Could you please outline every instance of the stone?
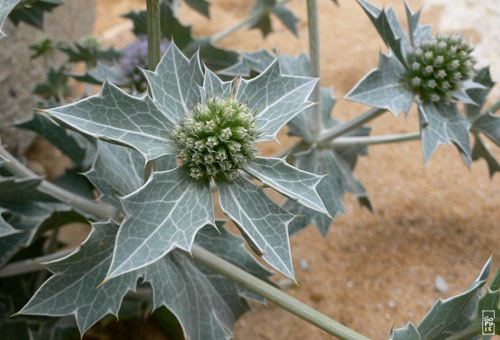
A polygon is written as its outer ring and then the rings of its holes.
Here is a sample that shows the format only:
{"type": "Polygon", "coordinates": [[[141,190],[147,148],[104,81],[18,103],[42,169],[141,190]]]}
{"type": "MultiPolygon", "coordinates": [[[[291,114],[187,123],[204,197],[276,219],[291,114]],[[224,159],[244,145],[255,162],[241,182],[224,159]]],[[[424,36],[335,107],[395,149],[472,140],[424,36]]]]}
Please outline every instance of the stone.
{"type": "MultiPolygon", "coordinates": [[[[92,33],[95,17],[95,0],[65,0],[64,4],[58,7],[51,13],[46,13],[44,19],[44,32],[21,22],[16,28],[7,18],[3,30],[8,35],[0,41],[0,137],[2,144],[7,146],[7,149],[17,155],[22,155],[32,142],[35,136],[32,132],[10,127],[15,122],[29,118],[33,113],[32,109],[36,107],[39,99],[31,93],[36,84],[46,79],[46,74],[50,63],[42,57],[31,61],[29,46],[46,35],[55,41],[65,41],[72,42],[84,36],[92,33]]],[[[55,58],[54,63],[59,66],[66,58],[61,55],[55,58]]]]}

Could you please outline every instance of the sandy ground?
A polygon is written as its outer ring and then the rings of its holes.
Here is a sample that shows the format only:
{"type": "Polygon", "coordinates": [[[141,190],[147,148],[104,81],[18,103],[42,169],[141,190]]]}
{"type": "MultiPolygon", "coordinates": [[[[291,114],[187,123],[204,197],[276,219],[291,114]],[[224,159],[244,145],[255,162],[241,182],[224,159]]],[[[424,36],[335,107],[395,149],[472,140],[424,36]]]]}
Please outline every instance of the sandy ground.
{"type": "MultiPolygon", "coordinates": [[[[500,265],[498,246],[500,239],[500,176],[490,179],[484,162],[474,163],[470,169],[464,166],[456,150],[448,146],[440,147],[427,166],[423,164],[419,142],[403,144],[371,147],[369,156],[359,162],[356,175],[366,186],[376,211],[372,214],[361,208],[352,197],[346,197],[346,213],[336,219],[327,238],[322,238],[315,228],[310,228],[292,237],[292,247],[299,287],[287,290],[290,294],[346,325],[375,339],[385,339],[393,325],[402,325],[410,319],[417,324],[438,296],[447,297],[466,289],[489,255],[493,253],[495,267],[500,265]],[[438,275],[444,278],[450,289],[444,294],[437,292],[433,286],[438,275]],[[299,265],[299,261],[309,264],[304,269],[299,265]]],[[[360,78],[377,65],[379,51],[385,49],[366,16],[354,0],[341,0],[341,8],[335,7],[330,0],[320,0],[322,86],[333,86],[336,95],[341,99],[360,78]]],[[[275,306],[257,306],[237,323],[235,339],[329,339],[325,333],[275,306]]],[[[249,51],[264,47],[278,49],[283,53],[296,54],[307,50],[305,1],[293,0],[289,5],[301,19],[299,39],[294,38],[280,23],[275,23],[276,32],[264,41],[256,31],[240,32],[221,41],[222,46],[249,51]]],[[[129,40],[128,24],[117,16],[132,8],[141,8],[145,2],[141,0],[108,0],[98,2],[98,19],[95,30],[105,42],[116,41],[119,46],[129,40]]],[[[184,20],[193,24],[194,34],[203,35],[213,33],[243,17],[250,7],[251,1],[213,0],[212,22],[182,7],[181,14],[184,20]]],[[[375,122],[373,134],[412,132],[418,130],[416,111],[406,117],[387,114],[375,122]]],[[[340,99],[334,112],[335,117],[346,119],[364,110],[363,106],[340,99]]],[[[423,22],[438,24],[442,11],[436,7],[423,12],[423,22]]],[[[482,38],[472,27],[463,32],[473,41],[479,42],[482,38]]],[[[278,144],[266,144],[262,150],[271,155],[279,149],[278,144]]],[[[398,15],[404,15],[403,2],[393,0],[398,15]]],[[[47,168],[52,168],[43,155],[37,161],[47,168]]],[[[416,9],[422,1],[408,1],[416,9]]],[[[291,143],[285,137],[282,144],[291,143]]],[[[380,5],[383,1],[372,1],[380,5]]]]}

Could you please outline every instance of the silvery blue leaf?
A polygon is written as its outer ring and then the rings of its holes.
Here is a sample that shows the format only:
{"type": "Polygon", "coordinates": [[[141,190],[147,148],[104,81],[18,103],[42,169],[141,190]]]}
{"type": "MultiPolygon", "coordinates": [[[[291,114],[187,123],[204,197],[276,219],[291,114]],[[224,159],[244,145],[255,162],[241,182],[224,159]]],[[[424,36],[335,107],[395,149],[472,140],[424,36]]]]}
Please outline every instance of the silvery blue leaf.
{"type": "Polygon", "coordinates": [[[469,123],[458,111],[456,105],[432,104],[428,103],[422,104],[418,105],[424,163],[428,161],[433,153],[440,144],[449,144],[453,143],[459,151],[468,165],[471,161],[471,150],[469,136],[469,123]]]}
{"type": "Polygon", "coordinates": [[[486,263],[476,279],[469,288],[469,289],[462,293],[445,300],[438,299],[417,327],[420,336],[424,339],[444,339],[468,327],[473,323],[477,310],[477,305],[481,296],[483,287],[489,274],[491,267],[491,257],[486,263]]]}
{"type": "Polygon", "coordinates": [[[172,123],[177,123],[183,118],[185,114],[191,110],[193,106],[201,101],[201,94],[197,87],[203,85],[203,73],[200,64],[199,57],[196,52],[189,61],[173,42],[168,49],[161,59],[155,71],[144,71],[153,96],[153,100],[157,106],[168,118],[172,123]]]}
{"type": "Polygon", "coordinates": [[[101,93],[71,104],[42,111],[48,116],[65,125],[99,139],[108,140],[115,143],[129,146],[140,152],[147,161],[164,155],[173,154],[177,151],[173,143],[169,132],[172,127],[172,122],[158,109],[150,98],[146,96],[139,98],[130,96],[112,84],[104,83],[101,93]]]}
{"type": "Polygon", "coordinates": [[[365,0],[358,0],[358,2],[368,16],[370,20],[387,46],[390,48],[401,64],[406,65],[406,52],[409,46],[406,35],[396,17],[392,8],[385,9],[381,10],[370,4],[365,0]]]}
{"type": "MultiPolygon", "coordinates": [[[[144,268],[112,279],[101,287],[96,287],[105,276],[113,255],[113,246],[118,227],[111,223],[95,223],[91,233],[79,250],[64,258],[47,264],[47,268],[55,274],[45,282],[21,311],[20,314],[57,316],[66,315],[75,315],[81,335],[100,319],[109,314],[117,315],[126,292],[137,289],[139,282],[148,282],[152,289],[153,307],[158,308],[163,306],[169,309],[179,321],[188,340],[217,340],[231,337],[235,320],[250,307],[244,298],[245,291],[232,281],[197,264],[186,254],[179,251],[175,251],[144,268]]],[[[213,229],[205,229],[199,233],[200,244],[214,253],[263,278],[269,275],[242,246],[242,240],[224,230],[221,235],[213,229]]]]}
{"type": "Polygon", "coordinates": [[[221,207],[225,214],[231,218],[237,225],[247,240],[254,250],[262,255],[263,259],[267,262],[274,268],[293,280],[294,274],[287,228],[294,216],[281,208],[268,198],[264,191],[245,179],[239,178],[232,183],[216,182],[219,194],[221,207]]]}
{"type": "Polygon", "coordinates": [[[390,340],[420,340],[422,339],[416,327],[411,322],[407,322],[409,323],[404,327],[396,329],[392,329],[391,331],[390,340]]]}
{"type": "Polygon", "coordinates": [[[257,113],[256,118],[256,126],[260,134],[257,141],[275,140],[279,130],[290,120],[313,104],[307,101],[318,80],[316,79],[282,75],[280,71],[279,61],[275,60],[264,72],[257,77],[250,80],[242,80],[236,94],[236,99],[246,104],[257,113]]]}
{"type": "Polygon", "coordinates": [[[88,178],[101,193],[101,199],[117,207],[121,206],[119,198],[124,196],[136,190],[143,185],[144,167],[144,160],[137,151],[129,148],[100,141],[97,141],[97,156],[90,170],[84,174],[88,178]]]}
{"type": "Polygon", "coordinates": [[[9,14],[14,8],[21,0],[3,0],[0,4],[0,41],[5,35],[5,34],[2,30],[2,28],[9,14]]]}
{"type": "Polygon", "coordinates": [[[352,90],[346,95],[346,99],[373,106],[387,109],[397,116],[401,111],[406,113],[409,111],[414,98],[414,93],[406,86],[406,70],[396,58],[392,55],[387,56],[381,53],[379,66],[358,82],[352,90]]]}
{"type": "Polygon", "coordinates": [[[244,170],[257,179],[279,192],[288,197],[296,200],[303,205],[322,213],[329,214],[317,192],[317,186],[323,177],[296,168],[286,163],[284,159],[272,158],[267,158],[257,157],[245,166],[244,170]]]}
{"type": "Polygon", "coordinates": [[[107,277],[108,279],[139,269],[156,261],[174,249],[178,248],[189,251],[193,243],[196,233],[207,224],[215,225],[212,199],[209,182],[196,182],[189,178],[184,168],[179,167],[175,169],[161,172],[155,172],[141,188],[121,199],[126,217],[121,226],[117,235],[113,258],[107,277]]]}

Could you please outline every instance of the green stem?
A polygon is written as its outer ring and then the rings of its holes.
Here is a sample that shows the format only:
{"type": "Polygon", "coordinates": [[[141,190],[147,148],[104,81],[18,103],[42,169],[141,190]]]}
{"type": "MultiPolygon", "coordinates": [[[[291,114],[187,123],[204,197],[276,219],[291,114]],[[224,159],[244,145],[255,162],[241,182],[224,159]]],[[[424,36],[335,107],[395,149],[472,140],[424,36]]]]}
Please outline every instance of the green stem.
{"type": "Polygon", "coordinates": [[[267,283],[251,275],[234,265],[222,259],[201,247],[194,245],[191,250],[194,260],[214,271],[222,274],[231,280],[276,304],[328,333],[341,339],[365,340],[370,338],[368,338],[354,331],[308,306],[267,283]]]}
{"type": "Polygon", "coordinates": [[[160,60],[161,54],[160,48],[161,40],[161,30],[160,7],[160,0],[146,0],[147,7],[146,11],[147,19],[148,53],[148,64],[150,70],[154,71],[160,60]]]}
{"type": "Polygon", "coordinates": [[[488,112],[492,112],[490,113],[494,114],[496,113],[496,111],[500,110],[500,100],[499,100],[491,106],[488,110],[488,112]]]}
{"type": "MultiPolygon", "coordinates": [[[[149,70],[154,71],[159,63],[161,56],[161,28],[160,5],[160,0],[146,0],[147,10],[146,8],[147,24],[148,50],[148,66],[149,70]]],[[[144,179],[146,180],[154,171],[156,167],[155,161],[151,161],[146,164],[144,172],[144,179]]]]}
{"type": "Polygon", "coordinates": [[[243,28],[249,27],[254,24],[258,17],[255,13],[252,13],[246,18],[237,22],[221,31],[214,34],[210,37],[210,43],[214,43],[238,31],[243,28]]]}
{"type": "MultiPolygon", "coordinates": [[[[317,0],[307,0],[308,33],[309,37],[309,57],[311,65],[311,77],[320,78],[320,53],[319,30],[319,24],[317,0]]],[[[313,134],[316,138],[323,129],[323,123],[321,115],[320,98],[320,83],[318,82],[310,97],[311,101],[317,103],[312,109],[313,110],[311,119],[313,124],[312,129],[313,134]]]]}
{"type": "MultiPolygon", "coordinates": [[[[90,214],[100,219],[106,220],[112,218],[114,221],[120,219],[120,214],[117,208],[103,202],[98,203],[84,198],[60,187],[46,180],[42,180],[38,188],[39,191],[47,194],[61,201],[66,203],[85,215],[90,214]]],[[[39,176],[34,173],[23,165],[0,145],[0,156],[6,159],[7,163],[3,165],[7,170],[18,177],[31,178],[39,178],[39,176]]]]}
{"type": "Polygon", "coordinates": [[[402,142],[420,140],[420,133],[408,133],[406,134],[401,134],[378,136],[353,136],[339,137],[330,142],[329,145],[335,148],[340,147],[364,146],[381,144],[396,143],[402,142]]]}
{"type": "MultiPolygon", "coordinates": [[[[195,244],[192,248],[193,258],[198,262],[236,282],[241,285],[279,305],[283,308],[300,317],[333,335],[337,336],[342,339],[368,339],[333,320],[286,294],[269,284],[257,278],[195,244]]],[[[76,195],[47,181],[43,180],[37,189],[58,199],[65,198],[63,201],[71,205],[76,209],[104,220],[114,219],[119,221],[120,217],[117,209],[108,204],[95,202],[76,195]]],[[[66,250],[38,258],[11,263],[0,270],[0,277],[7,277],[44,269],[41,263],[51,261],[67,255],[77,248],[66,250]]],[[[4,166],[12,173],[20,177],[32,178],[37,176],[20,163],[9,153],[0,146],[0,157],[6,158],[7,162],[4,166]]]]}
{"type": "Polygon", "coordinates": [[[51,254],[31,259],[20,261],[14,262],[7,265],[0,270],[0,278],[4,278],[9,277],[20,275],[32,272],[46,270],[42,263],[53,261],[62,258],[75,251],[78,248],[72,248],[64,250],[51,254]]]}
{"type": "Polygon", "coordinates": [[[366,123],[376,118],[386,112],[387,112],[387,109],[373,108],[364,113],[344,123],[322,131],[321,132],[318,138],[318,144],[323,144],[338,137],[362,126],[366,123]]]}

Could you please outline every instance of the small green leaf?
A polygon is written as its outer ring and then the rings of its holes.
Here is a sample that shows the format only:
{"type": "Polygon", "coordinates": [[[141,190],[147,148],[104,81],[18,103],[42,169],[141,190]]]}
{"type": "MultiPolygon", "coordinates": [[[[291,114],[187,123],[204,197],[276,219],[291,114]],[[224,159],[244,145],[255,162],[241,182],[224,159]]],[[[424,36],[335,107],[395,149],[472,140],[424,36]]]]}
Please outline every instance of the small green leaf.
{"type": "Polygon", "coordinates": [[[456,105],[421,103],[418,105],[424,163],[428,161],[433,153],[440,144],[454,144],[468,165],[471,161],[471,150],[469,136],[469,123],[458,111],[456,105]]]}
{"type": "Polygon", "coordinates": [[[190,6],[190,7],[206,17],[209,17],[209,10],[210,2],[206,0],[185,0],[186,4],[190,6]]]}
{"type": "Polygon", "coordinates": [[[233,183],[216,182],[220,199],[220,204],[224,213],[230,217],[237,225],[240,229],[248,242],[257,253],[262,254],[263,259],[276,269],[288,277],[294,280],[293,266],[292,262],[287,228],[294,216],[281,208],[268,198],[264,191],[246,179],[238,178],[233,183]]]}
{"type": "Polygon", "coordinates": [[[274,0],[257,0],[252,10],[252,15],[258,17],[252,27],[259,29],[264,37],[273,31],[271,19],[271,14],[274,14],[294,35],[298,36],[297,25],[299,19],[291,11],[278,1],[274,0]]]}
{"type": "Polygon", "coordinates": [[[107,277],[109,279],[138,269],[146,266],[161,258],[174,249],[179,248],[186,251],[190,250],[197,232],[207,224],[215,225],[213,213],[213,204],[210,189],[208,182],[195,182],[186,174],[186,169],[180,167],[172,170],[161,172],[155,172],[145,185],[136,191],[121,199],[126,216],[117,235],[113,258],[107,277]]]}
{"type": "Polygon", "coordinates": [[[44,12],[50,12],[58,6],[63,4],[64,0],[36,0],[34,1],[26,1],[26,3],[21,2],[9,15],[9,19],[17,26],[20,22],[24,22],[29,25],[33,26],[39,29],[43,29],[44,21],[44,12]]]}
{"type": "Polygon", "coordinates": [[[474,104],[469,104],[465,105],[465,111],[467,116],[469,120],[472,120],[481,114],[481,111],[487,99],[488,94],[490,93],[491,89],[495,84],[491,77],[489,66],[478,70],[474,78],[474,82],[480,84],[484,86],[483,88],[472,88],[467,91],[468,96],[476,103],[474,104]]]}
{"type": "Polygon", "coordinates": [[[299,22],[299,18],[285,6],[283,5],[277,5],[273,7],[273,12],[277,17],[285,26],[290,31],[296,36],[298,36],[297,23],[299,22]]]}
{"type": "Polygon", "coordinates": [[[392,55],[387,56],[381,53],[379,66],[358,82],[352,90],[346,95],[346,99],[373,106],[387,109],[397,116],[401,111],[406,113],[409,111],[414,98],[414,93],[406,86],[406,70],[396,58],[392,55]]]}
{"type": "Polygon", "coordinates": [[[224,82],[214,73],[210,69],[206,68],[204,76],[203,87],[205,94],[207,98],[217,98],[215,97],[224,98],[228,98],[231,94],[233,86],[233,82],[231,81],[224,82]]]}
{"type": "Polygon", "coordinates": [[[176,152],[169,133],[172,123],[164,113],[157,109],[152,100],[146,96],[139,98],[130,96],[112,84],[105,83],[100,93],[72,104],[42,111],[63,124],[94,137],[129,146],[140,152],[147,161],[165,155],[172,154],[176,152]]]}
{"type": "Polygon", "coordinates": [[[290,120],[313,104],[307,101],[317,82],[316,79],[301,77],[282,75],[280,71],[279,61],[275,60],[264,72],[257,77],[250,80],[242,80],[236,94],[236,99],[246,104],[257,113],[256,118],[256,126],[260,133],[258,141],[276,140],[277,132],[290,120]]]}
{"type": "Polygon", "coordinates": [[[316,190],[319,183],[322,179],[322,176],[317,175],[300,170],[286,163],[283,159],[273,158],[264,158],[258,157],[248,163],[244,169],[251,175],[277,191],[288,197],[296,200],[303,205],[322,213],[329,214],[316,190]]]}

